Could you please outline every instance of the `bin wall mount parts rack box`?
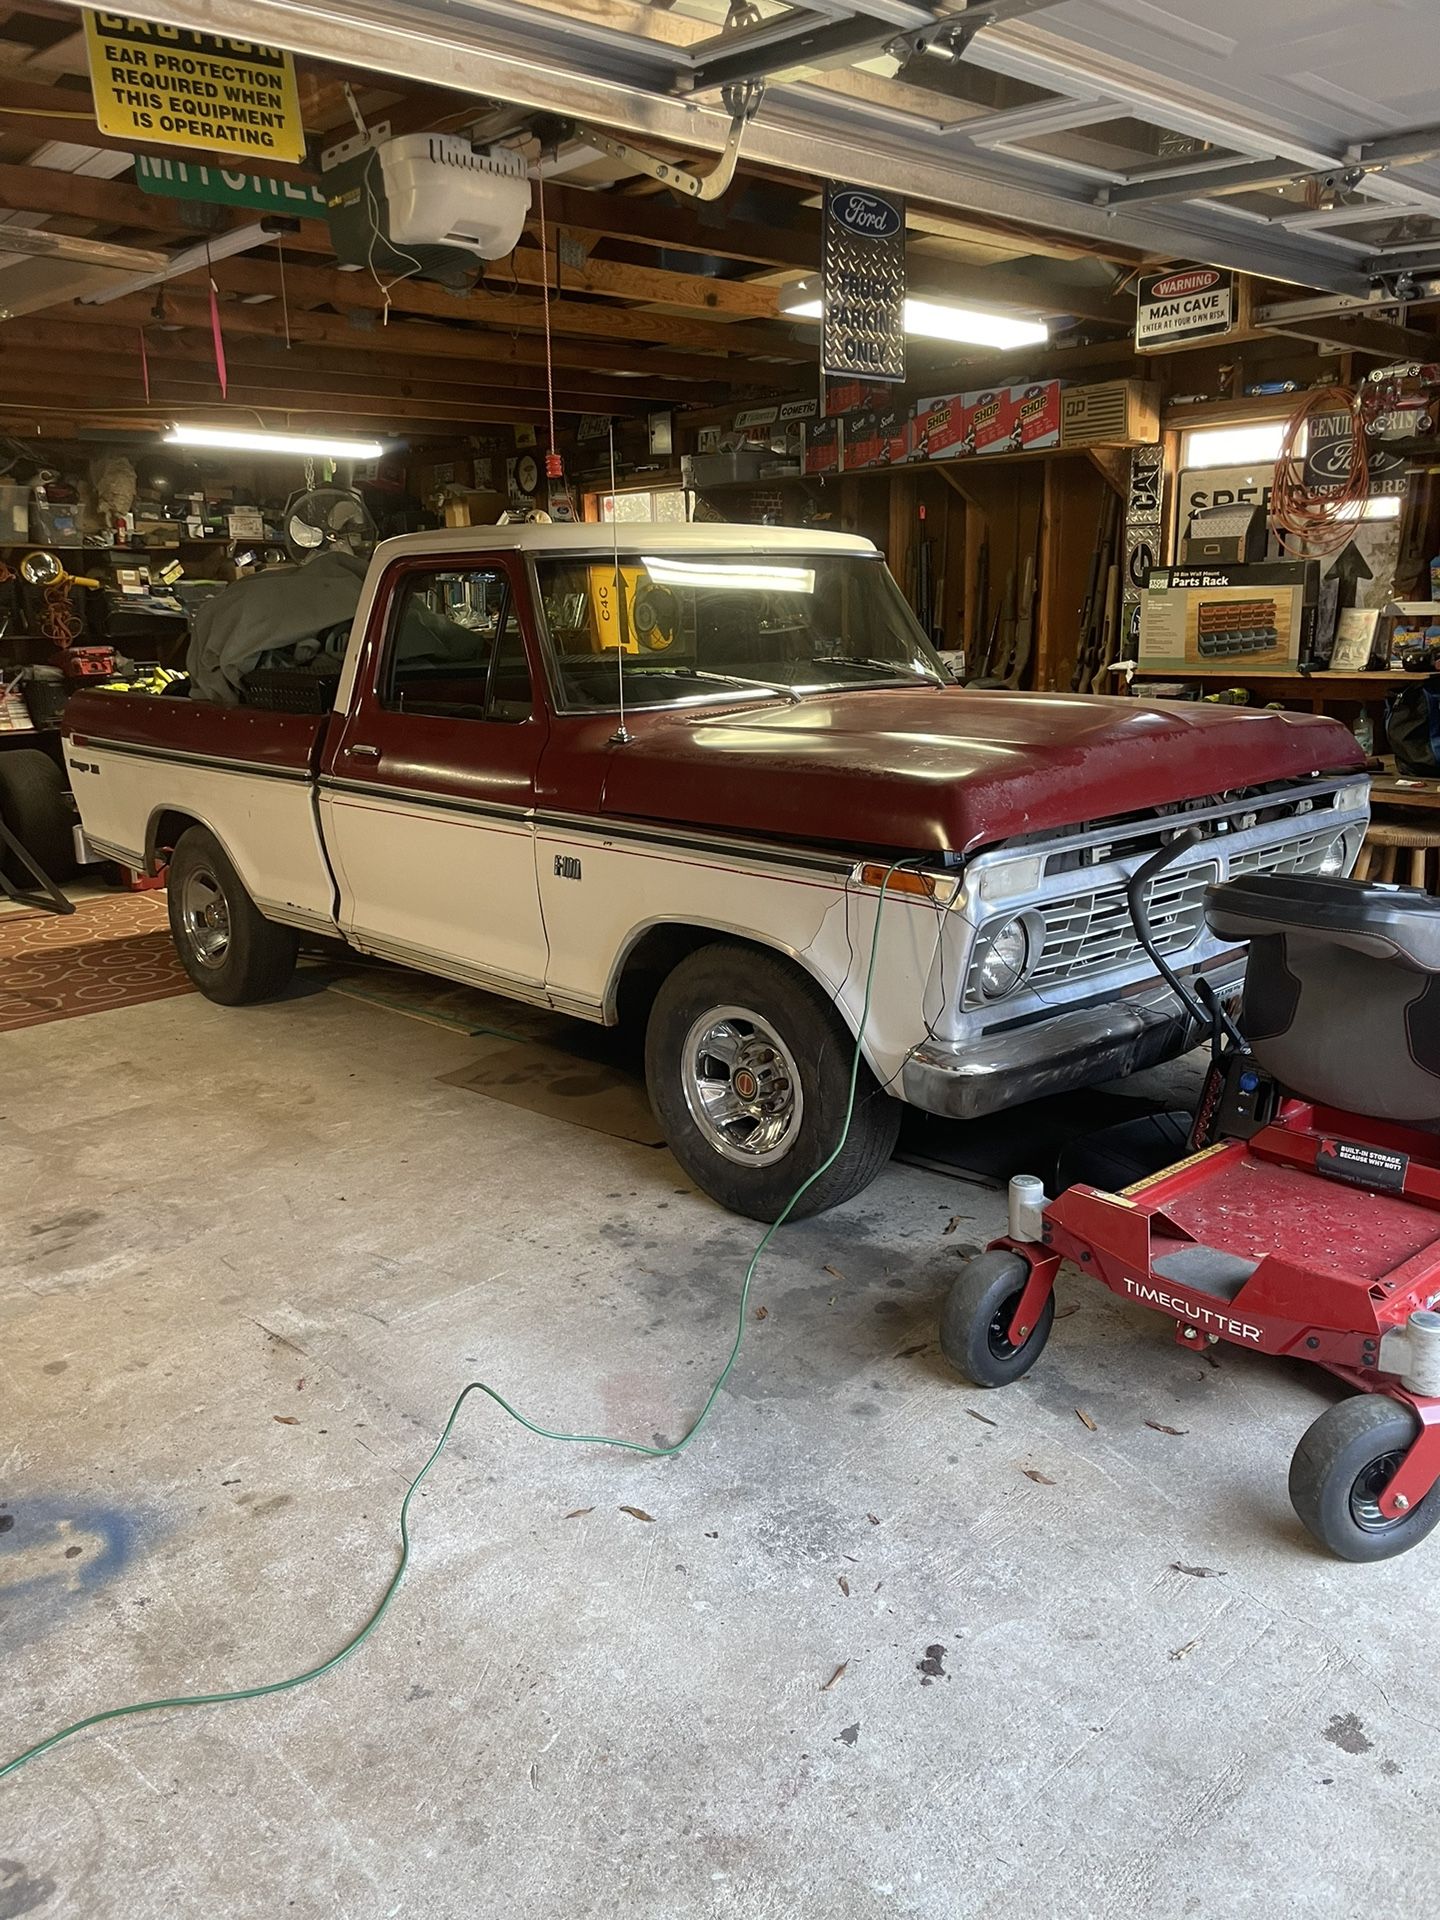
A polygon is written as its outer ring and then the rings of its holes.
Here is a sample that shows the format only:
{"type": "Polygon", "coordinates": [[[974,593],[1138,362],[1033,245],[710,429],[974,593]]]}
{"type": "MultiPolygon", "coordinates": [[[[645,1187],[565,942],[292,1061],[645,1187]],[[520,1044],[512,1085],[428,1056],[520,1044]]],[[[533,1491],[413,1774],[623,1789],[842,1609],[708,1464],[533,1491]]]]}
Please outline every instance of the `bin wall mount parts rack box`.
{"type": "Polygon", "coordinates": [[[1180,674],[1294,672],[1312,656],[1319,591],[1319,563],[1313,560],[1267,563],[1157,568],[1150,571],[1141,596],[1138,658],[1142,669],[1180,674]]]}

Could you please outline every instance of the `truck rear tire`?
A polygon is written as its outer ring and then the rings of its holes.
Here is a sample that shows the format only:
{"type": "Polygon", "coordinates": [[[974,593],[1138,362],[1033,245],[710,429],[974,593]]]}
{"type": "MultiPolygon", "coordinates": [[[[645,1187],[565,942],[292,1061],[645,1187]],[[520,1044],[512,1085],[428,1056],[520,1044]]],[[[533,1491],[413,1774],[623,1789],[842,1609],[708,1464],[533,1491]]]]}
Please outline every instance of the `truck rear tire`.
{"type": "Polygon", "coordinates": [[[218,841],[208,830],[194,825],[182,832],[170,860],[167,882],[169,920],[173,940],[183,968],[204,996],[222,1005],[238,1005],[272,998],[284,989],[294,971],[299,941],[296,932],[266,919],[255,906],[218,841]]]}
{"type": "Polygon", "coordinates": [[[775,1221],[803,1183],[836,1154],[786,1217],[812,1216],[852,1198],[872,1181],[895,1150],[901,1106],[883,1092],[863,1060],[859,1064],[853,1113],[846,1131],[846,1111],[855,1042],[838,1011],[812,979],[781,957],[724,941],[701,948],[677,964],[657,991],[646,1032],[646,1076],[651,1103],[673,1154],[697,1185],[727,1209],[758,1220],[775,1221]]]}
{"type": "MultiPolygon", "coordinates": [[[[48,754],[35,748],[0,752],[0,819],[50,878],[60,884],[74,877],[77,869],[73,833],[74,817],[64,774],[48,754]]],[[[27,889],[35,883],[26,868],[7,849],[0,852],[6,876],[27,889]]]]}

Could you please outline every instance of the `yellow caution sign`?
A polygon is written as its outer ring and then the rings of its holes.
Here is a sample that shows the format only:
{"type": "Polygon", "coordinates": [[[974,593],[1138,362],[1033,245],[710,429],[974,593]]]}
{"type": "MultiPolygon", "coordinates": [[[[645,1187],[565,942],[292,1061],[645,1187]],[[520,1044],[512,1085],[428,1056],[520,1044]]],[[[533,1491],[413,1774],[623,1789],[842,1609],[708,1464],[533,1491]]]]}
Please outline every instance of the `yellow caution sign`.
{"type": "Polygon", "coordinates": [[[227,39],[99,11],[83,15],[97,124],[105,134],[147,145],[161,144],[294,162],[304,158],[305,139],[291,54],[250,41],[227,39]]]}

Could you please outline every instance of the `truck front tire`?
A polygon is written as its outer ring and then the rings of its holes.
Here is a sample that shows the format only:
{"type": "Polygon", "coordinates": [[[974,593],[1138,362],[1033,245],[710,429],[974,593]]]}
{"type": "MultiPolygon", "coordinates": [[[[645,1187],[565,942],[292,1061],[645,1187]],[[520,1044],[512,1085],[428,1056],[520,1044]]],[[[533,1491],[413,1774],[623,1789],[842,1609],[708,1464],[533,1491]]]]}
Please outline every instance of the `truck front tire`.
{"type": "Polygon", "coordinates": [[[239,1005],[273,997],[282,991],[293,973],[298,947],[296,932],[266,919],[255,906],[218,841],[208,830],[194,825],[182,832],[170,859],[167,882],[169,921],[175,947],[186,973],[205,996],[221,1005],[239,1005]]]}
{"type": "Polygon", "coordinates": [[[863,1060],[859,1063],[853,1113],[845,1126],[855,1042],[835,1007],[810,978],[781,957],[724,941],[699,949],[679,963],[660,985],[650,1014],[646,1037],[646,1076],[651,1103],[674,1156],[699,1187],[727,1209],[763,1221],[774,1221],[803,1184],[834,1154],[836,1158],[801,1196],[788,1217],[800,1219],[845,1202],[866,1187],[891,1157],[898,1134],[901,1106],[883,1092],[863,1060]]]}

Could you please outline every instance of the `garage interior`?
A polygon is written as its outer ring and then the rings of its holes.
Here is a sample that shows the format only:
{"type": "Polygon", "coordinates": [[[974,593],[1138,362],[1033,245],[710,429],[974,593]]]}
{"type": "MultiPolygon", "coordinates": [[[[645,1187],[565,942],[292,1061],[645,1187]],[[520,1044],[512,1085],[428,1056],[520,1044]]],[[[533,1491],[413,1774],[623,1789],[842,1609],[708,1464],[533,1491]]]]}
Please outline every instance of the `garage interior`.
{"type": "Polygon", "coordinates": [[[1422,1659],[1440,1400],[1433,1008],[1440,888],[1440,56],[1422,4],[1156,7],[1139,0],[765,0],[159,1],[131,16],[27,0],[0,8],[0,1404],[0,1920],[23,1915],[967,1916],[1411,1912],[1426,1880],[1408,1849],[1376,1881],[1376,1839],[1422,1802],[1437,1693],[1422,1659]],[[534,969],[495,958],[533,922],[534,969]],[[822,601],[845,631],[814,652],[822,601]]]}

